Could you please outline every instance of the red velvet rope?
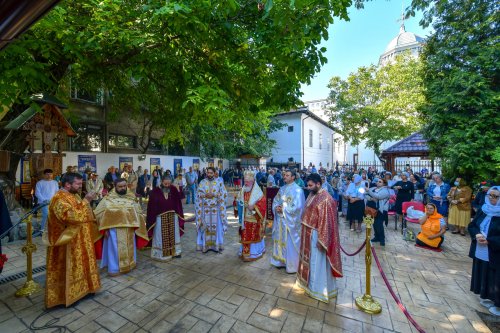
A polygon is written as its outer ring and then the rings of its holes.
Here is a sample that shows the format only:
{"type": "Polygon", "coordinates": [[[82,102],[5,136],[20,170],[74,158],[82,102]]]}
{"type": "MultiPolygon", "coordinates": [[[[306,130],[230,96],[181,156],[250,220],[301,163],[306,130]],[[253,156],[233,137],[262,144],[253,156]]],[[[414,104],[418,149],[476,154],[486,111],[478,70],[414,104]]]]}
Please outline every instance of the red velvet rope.
{"type": "Polygon", "coordinates": [[[348,256],[354,256],[361,252],[361,250],[365,247],[366,243],[366,241],[364,241],[359,249],[355,252],[351,254],[347,253],[341,245],[340,244],[340,249],[341,247],[342,252],[348,256]]]}
{"type": "Polygon", "coordinates": [[[426,333],[425,332],[418,324],[409,313],[405,306],[403,305],[401,301],[397,296],[389,283],[384,271],[383,271],[378,258],[374,247],[372,245],[371,249],[372,249],[373,256],[383,279],[388,289],[398,306],[407,318],[412,324],[418,332],[422,333],[426,333]]]}

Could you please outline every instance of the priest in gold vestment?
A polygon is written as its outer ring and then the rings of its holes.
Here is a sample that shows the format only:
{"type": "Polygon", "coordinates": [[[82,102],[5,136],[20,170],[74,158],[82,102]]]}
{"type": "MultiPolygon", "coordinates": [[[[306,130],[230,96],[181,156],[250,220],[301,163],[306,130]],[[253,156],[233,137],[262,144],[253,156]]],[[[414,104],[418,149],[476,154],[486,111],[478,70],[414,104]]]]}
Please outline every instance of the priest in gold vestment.
{"type": "Polygon", "coordinates": [[[100,289],[100,282],[94,247],[94,242],[100,238],[94,216],[89,203],[95,198],[95,192],[89,192],[83,200],[79,195],[82,187],[82,176],[76,173],[66,173],[61,180],[62,187],[51,200],[47,227],[49,244],[47,248],[46,267],[46,285],[45,304],[48,309],[61,304],[67,307],[90,293],[94,293],[100,289]]]}
{"type": "Polygon", "coordinates": [[[142,209],[135,199],[134,190],[127,191],[127,180],[120,178],[114,181],[114,189],[106,196],[101,201],[94,212],[100,233],[104,234],[102,254],[101,268],[107,268],[109,276],[114,276],[128,272],[136,267],[136,248],[141,248],[147,245],[148,241],[147,231],[144,217],[142,214],[142,209]]]}

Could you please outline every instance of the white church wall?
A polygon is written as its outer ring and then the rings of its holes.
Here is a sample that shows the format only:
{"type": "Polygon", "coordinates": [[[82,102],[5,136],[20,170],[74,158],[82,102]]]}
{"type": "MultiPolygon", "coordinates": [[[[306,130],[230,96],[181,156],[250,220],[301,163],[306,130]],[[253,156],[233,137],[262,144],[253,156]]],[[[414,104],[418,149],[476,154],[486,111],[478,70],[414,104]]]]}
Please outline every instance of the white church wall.
{"type": "MultiPolygon", "coordinates": [[[[133,162],[132,163],[135,170],[140,166],[144,169],[150,170],[150,166],[151,158],[160,158],[160,165],[165,169],[174,170],[174,159],[182,159],[182,168],[188,170],[190,166],[193,166],[193,159],[198,159],[200,169],[208,166],[208,159],[202,160],[201,158],[194,156],[182,156],[160,155],[145,154],[146,158],[143,160],[139,160],[139,154],[113,153],[85,152],[64,152],[65,156],[63,158],[63,172],[65,171],[67,166],[78,166],[78,155],[96,155],[96,171],[102,178],[107,173],[107,169],[111,166],[119,167],[119,157],[133,157],[133,162]]],[[[214,158],[214,166],[218,167],[219,160],[223,160],[223,168],[229,168],[229,160],[214,158]]],[[[20,162],[17,170],[16,177],[17,181],[21,179],[21,166],[20,162]]]]}
{"type": "Polygon", "coordinates": [[[324,167],[332,167],[332,144],[334,131],[330,128],[319,122],[313,118],[309,117],[305,114],[302,114],[302,119],[304,119],[304,162],[304,166],[307,166],[311,163],[318,168],[321,164],[324,167]],[[312,131],[312,148],[310,144],[310,131],[312,131]],[[321,136],[321,144],[320,141],[320,134],[321,136]]]}
{"type": "Polygon", "coordinates": [[[289,115],[281,115],[277,117],[277,120],[287,125],[279,130],[270,134],[269,137],[274,140],[276,140],[276,145],[272,153],[272,158],[274,163],[287,163],[289,158],[293,158],[296,163],[302,163],[301,158],[301,113],[293,113],[289,115]],[[293,127],[292,131],[288,131],[290,127],[293,127]]]}

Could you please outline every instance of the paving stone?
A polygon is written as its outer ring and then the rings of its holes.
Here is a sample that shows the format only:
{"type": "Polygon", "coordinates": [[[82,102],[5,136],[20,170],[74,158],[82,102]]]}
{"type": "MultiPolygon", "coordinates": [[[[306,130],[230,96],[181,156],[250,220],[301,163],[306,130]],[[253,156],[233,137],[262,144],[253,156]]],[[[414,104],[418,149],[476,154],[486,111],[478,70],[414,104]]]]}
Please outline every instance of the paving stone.
{"type": "Polygon", "coordinates": [[[205,333],[210,331],[212,327],[212,325],[204,321],[200,320],[188,331],[191,333],[205,333]]]}
{"type": "Polygon", "coordinates": [[[365,323],[363,323],[363,332],[378,333],[384,333],[385,330],[383,328],[372,325],[365,323]]]}
{"type": "Polygon", "coordinates": [[[210,332],[213,333],[226,333],[229,331],[236,321],[236,319],[229,317],[230,316],[223,315],[211,329],[210,332]]]}
{"type": "Polygon", "coordinates": [[[116,333],[133,333],[137,332],[140,328],[136,324],[129,322],[116,331],[116,333]]]}
{"type": "Polygon", "coordinates": [[[68,329],[72,330],[70,331],[75,331],[87,325],[92,322],[96,319],[111,311],[109,309],[104,307],[101,304],[101,306],[95,309],[81,317],[67,324],[68,329]]]}
{"type": "Polygon", "coordinates": [[[258,302],[254,300],[250,299],[246,299],[240,306],[237,310],[233,315],[233,317],[244,322],[248,319],[257,306],[258,302]]]}
{"type": "Polygon", "coordinates": [[[150,314],[149,313],[149,312],[137,306],[132,304],[124,308],[118,312],[122,317],[126,318],[130,321],[134,323],[136,323],[140,321],[140,320],[150,314]]]}
{"type": "Polygon", "coordinates": [[[243,296],[250,299],[257,301],[259,301],[263,298],[264,294],[264,293],[254,290],[244,287],[239,287],[235,293],[238,295],[243,296]]]}
{"type": "Polygon", "coordinates": [[[303,316],[298,315],[294,313],[288,313],[286,320],[283,327],[283,332],[291,332],[289,333],[297,332],[301,332],[305,321],[305,317],[303,316]]]}
{"type": "Polygon", "coordinates": [[[151,333],[159,333],[172,332],[170,331],[174,328],[174,324],[168,322],[163,320],[162,320],[157,323],[157,324],[153,326],[150,330],[151,333]]]}
{"type": "Polygon", "coordinates": [[[177,304],[170,313],[163,318],[163,319],[168,321],[174,324],[178,322],[180,320],[195,307],[195,303],[186,300],[177,304]]]}
{"type": "Polygon", "coordinates": [[[216,295],[216,298],[223,300],[228,300],[234,293],[238,288],[238,286],[233,284],[228,284],[221,290],[219,294],[216,295]]]}
{"type": "Polygon", "coordinates": [[[190,314],[198,318],[208,322],[212,324],[215,324],[219,319],[222,315],[220,312],[215,311],[210,308],[206,306],[198,305],[197,305],[191,310],[190,314]]]}
{"type": "Polygon", "coordinates": [[[107,307],[110,307],[117,302],[123,299],[119,297],[106,291],[104,291],[97,294],[95,295],[93,299],[97,302],[107,307]]]}
{"type": "Polygon", "coordinates": [[[210,302],[209,302],[207,306],[212,309],[219,312],[227,315],[231,315],[237,310],[238,306],[230,303],[229,302],[225,302],[221,300],[213,298],[210,302]]]}
{"type": "Polygon", "coordinates": [[[284,310],[296,313],[300,315],[304,315],[304,317],[307,313],[307,306],[294,302],[285,299],[279,298],[277,302],[277,307],[280,308],[284,309],[284,310]]]}
{"type": "Polygon", "coordinates": [[[171,330],[175,332],[184,331],[189,331],[198,321],[198,319],[192,316],[188,315],[186,315],[173,326],[175,327],[171,330]]]}
{"type": "Polygon", "coordinates": [[[237,320],[231,329],[230,332],[235,333],[265,333],[266,331],[260,329],[241,321],[237,320]]]}
{"type": "Polygon", "coordinates": [[[5,332],[14,333],[21,332],[27,329],[28,328],[20,319],[13,317],[1,323],[0,324],[0,332],[5,332]]]}
{"type": "Polygon", "coordinates": [[[256,313],[253,313],[249,318],[247,321],[248,324],[269,332],[280,332],[283,325],[283,321],[273,319],[256,313]]]}
{"type": "Polygon", "coordinates": [[[80,301],[75,307],[77,310],[85,314],[86,314],[99,307],[102,306],[101,304],[97,302],[93,299],[86,299],[81,301],[80,301]]]}
{"type": "Polygon", "coordinates": [[[411,325],[407,322],[392,321],[393,325],[394,331],[400,333],[412,333],[412,331],[410,327],[411,325]]]}
{"type": "Polygon", "coordinates": [[[76,332],[81,333],[90,333],[97,332],[103,328],[95,322],[90,322],[76,331],[76,332]]]}
{"type": "Polygon", "coordinates": [[[326,313],[322,310],[317,309],[313,308],[308,308],[308,310],[306,318],[304,325],[304,330],[306,330],[310,332],[320,332],[322,328],[324,320],[325,314],[326,313]]]}
{"type": "Polygon", "coordinates": [[[242,304],[242,303],[245,299],[245,297],[236,294],[232,294],[227,301],[230,303],[231,303],[238,306],[242,304]]]}
{"type": "Polygon", "coordinates": [[[113,332],[117,330],[128,322],[126,319],[116,313],[112,311],[111,311],[100,317],[95,320],[98,324],[102,326],[108,330],[113,332]]]}
{"type": "Polygon", "coordinates": [[[362,322],[349,318],[327,312],[325,314],[325,323],[331,326],[344,329],[346,330],[350,330],[354,332],[362,332],[362,326],[363,328],[362,322]]]}

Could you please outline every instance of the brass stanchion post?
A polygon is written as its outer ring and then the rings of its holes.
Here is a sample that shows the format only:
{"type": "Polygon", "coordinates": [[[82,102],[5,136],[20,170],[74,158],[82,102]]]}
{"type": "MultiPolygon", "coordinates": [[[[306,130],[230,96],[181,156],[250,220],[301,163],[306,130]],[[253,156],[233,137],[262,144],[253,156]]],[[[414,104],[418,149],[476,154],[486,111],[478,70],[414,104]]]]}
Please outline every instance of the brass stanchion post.
{"type": "Polygon", "coordinates": [[[32,273],[32,253],[36,251],[37,247],[32,241],[32,214],[26,219],[27,229],[27,238],[25,246],[22,247],[22,252],[26,254],[27,258],[27,279],[23,287],[18,290],[15,295],[18,297],[25,297],[41,291],[41,287],[38,283],[33,280],[32,273]]]}
{"type": "Polygon", "coordinates": [[[366,313],[373,314],[379,314],[382,310],[381,304],[374,299],[371,295],[371,264],[372,258],[370,241],[372,224],[374,223],[373,217],[367,215],[364,219],[366,226],[366,250],[365,254],[366,274],[366,290],[364,296],[357,296],[355,303],[359,309],[366,313]]]}

